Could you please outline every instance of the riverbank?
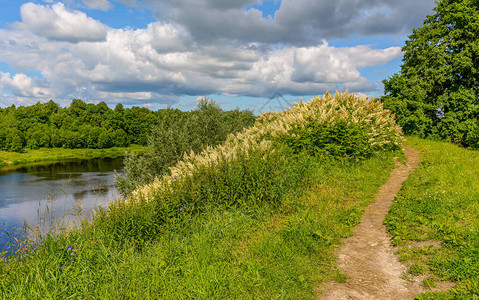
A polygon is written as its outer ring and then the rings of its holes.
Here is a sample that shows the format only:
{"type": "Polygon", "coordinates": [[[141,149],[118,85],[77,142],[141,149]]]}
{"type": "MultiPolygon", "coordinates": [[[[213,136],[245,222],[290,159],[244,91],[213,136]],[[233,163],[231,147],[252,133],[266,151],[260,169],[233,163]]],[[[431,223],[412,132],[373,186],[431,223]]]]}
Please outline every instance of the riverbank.
{"type": "MultiPolygon", "coordinates": [[[[118,239],[119,234],[113,226],[119,222],[121,216],[111,214],[110,219],[100,218],[82,228],[56,238],[46,238],[36,253],[24,256],[22,261],[9,258],[0,266],[3,276],[0,280],[0,298],[14,294],[21,298],[39,299],[44,298],[67,298],[72,295],[83,297],[138,299],[158,298],[184,299],[193,297],[198,299],[255,298],[262,299],[279,298],[302,299],[312,298],[316,286],[333,278],[339,280],[344,279],[334,266],[334,250],[340,242],[342,237],[349,236],[360,219],[363,210],[371,201],[379,186],[385,182],[390,171],[394,167],[393,158],[400,153],[389,152],[359,163],[314,159],[302,164],[294,163],[282,176],[296,181],[292,190],[285,184],[281,184],[285,197],[278,207],[263,202],[242,207],[228,209],[218,205],[206,209],[204,214],[194,214],[188,205],[180,211],[171,223],[171,231],[166,226],[164,233],[149,241],[118,239]]],[[[143,226],[148,222],[139,215],[130,219],[132,225],[146,233],[153,230],[153,226],[143,226]]],[[[132,215],[135,207],[124,210],[125,214],[132,215]]]]}
{"type": "Polygon", "coordinates": [[[360,220],[365,207],[370,204],[379,188],[387,179],[397,160],[402,160],[403,155],[399,152],[401,138],[400,131],[387,111],[383,111],[380,103],[342,93],[333,97],[328,94],[294,106],[289,112],[263,114],[253,126],[228,138],[226,142],[197,154],[188,155],[159,180],[138,188],[128,199],[111,202],[107,210],[99,209],[92,220],[64,234],[48,234],[41,237],[39,244],[28,244],[0,262],[0,299],[14,294],[17,298],[40,299],[46,298],[177,299],[225,299],[230,298],[253,299],[311,299],[318,284],[334,279],[346,280],[335,265],[334,251],[360,220]]]}
{"type": "Polygon", "coordinates": [[[133,145],[129,147],[116,147],[104,149],[75,149],[53,148],[44,148],[36,150],[26,150],[23,153],[0,151],[0,171],[15,169],[24,166],[34,164],[44,164],[44,163],[70,159],[88,159],[104,157],[109,157],[113,158],[123,156],[127,151],[140,152],[146,151],[146,146],[133,145]]]}

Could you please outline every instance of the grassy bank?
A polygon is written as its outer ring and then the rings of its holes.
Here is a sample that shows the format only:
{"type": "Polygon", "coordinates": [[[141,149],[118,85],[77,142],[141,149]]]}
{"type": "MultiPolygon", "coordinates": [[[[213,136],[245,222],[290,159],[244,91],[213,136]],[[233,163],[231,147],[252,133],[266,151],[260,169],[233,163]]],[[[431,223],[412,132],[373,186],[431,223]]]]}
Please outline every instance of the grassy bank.
{"type": "Polygon", "coordinates": [[[380,185],[385,182],[393,165],[393,157],[397,153],[390,152],[360,163],[324,161],[320,159],[310,160],[306,175],[296,189],[290,190],[279,208],[272,205],[254,205],[237,209],[227,209],[223,207],[208,207],[203,215],[194,217],[185,210],[188,221],[178,218],[156,240],[145,243],[140,248],[136,242],[120,242],[103,226],[88,226],[83,230],[74,232],[61,238],[48,238],[36,254],[29,255],[22,261],[13,260],[2,266],[2,274],[0,278],[1,297],[5,299],[58,299],[72,297],[110,299],[225,299],[229,298],[258,299],[307,299],[313,296],[315,287],[322,282],[343,277],[334,266],[334,251],[341,239],[351,234],[351,230],[359,221],[364,207],[371,202],[380,185]]]}
{"type": "Polygon", "coordinates": [[[394,157],[399,157],[400,130],[378,101],[357,98],[350,94],[328,95],[297,105],[287,112],[265,114],[258,118],[255,125],[229,137],[226,142],[213,148],[209,147],[200,153],[190,153],[166,174],[149,184],[137,188],[129,199],[112,203],[108,211],[100,210],[95,214],[92,222],[68,233],[43,236],[42,243],[35,245],[35,251],[20,249],[17,257],[7,257],[1,265],[0,285],[3,298],[36,299],[52,298],[193,299],[306,299],[312,297],[318,284],[327,280],[344,278],[334,266],[334,250],[360,220],[363,210],[372,200],[380,185],[384,183],[394,165],[394,157]]]}
{"type": "Polygon", "coordinates": [[[136,145],[128,147],[116,147],[104,149],[75,149],[53,148],[43,148],[35,150],[26,149],[23,153],[0,151],[0,170],[14,169],[24,165],[36,163],[42,163],[52,161],[56,161],[68,159],[88,159],[102,157],[117,157],[125,155],[125,151],[141,152],[145,151],[145,147],[136,145]]]}
{"type": "Polygon", "coordinates": [[[399,246],[400,259],[409,266],[409,272],[411,276],[425,276],[424,286],[434,286],[441,281],[450,281],[455,283],[456,288],[448,292],[436,293],[429,293],[419,296],[419,299],[479,299],[479,158],[479,151],[468,150],[449,143],[428,141],[416,138],[409,138],[409,143],[423,152],[422,159],[420,166],[405,182],[392,207],[386,221],[389,232],[393,239],[395,245],[399,246]]]}

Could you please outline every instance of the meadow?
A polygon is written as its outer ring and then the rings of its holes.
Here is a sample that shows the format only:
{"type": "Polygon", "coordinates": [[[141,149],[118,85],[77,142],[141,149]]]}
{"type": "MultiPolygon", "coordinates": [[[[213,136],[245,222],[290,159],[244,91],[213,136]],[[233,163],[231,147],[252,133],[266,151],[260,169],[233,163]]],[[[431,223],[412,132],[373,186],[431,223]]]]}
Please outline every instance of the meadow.
{"type": "MultiPolygon", "coordinates": [[[[348,278],[336,268],[334,251],[360,221],[363,212],[398,161],[405,161],[400,149],[403,138],[394,120],[378,101],[356,97],[351,94],[327,95],[296,105],[287,112],[262,114],[254,125],[228,137],[223,144],[184,156],[168,173],[148,184],[140,186],[125,200],[119,200],[110,205],[108,210],[100,210],[95,213],[91,222],[84,221],[80,227],[67,232],[52,232],[42,236],[40,241],[18,246],[16,254],[3,257],[0,275],[1,298],[10,299],[105,298],[142,299],[308,299],[320,293],[318,285],[329,280],[343,281],[348,278]]],[[[408,142],[424,152],[422,165],[406,183],[387,219],[388,228],[403,261],[409,263],[411,273],[431,274],[427,284],[440,280],[457,281],[456,289],[446,294],[423,294],[423,299],[446,296],[469,296],[477,294],[476,258],[477,243],[463,244],[476,230],[473,184],[465,182],[450,190],[443,189],[439,179],[432,179],[441,169],[427,169],[438,164],[445,167],[438,155],[472,157],[477,153],[446,144],[411,138],[408,142]],[[414,187],[425,180],[428,192],[441,190],[440,195],[466,190],[470,204],[447,212],[452,220],[432,237],[422,233],[421,238],[444,240],[441,245],[451,262],[435,264],[424,261],[408,245],[408,239],[421,240],[414,234],[425,227],[416,226],[418,220],[429,220],[430,216],[416,217],[414,205],[404,204],[402,200],[423,196],[423,186],[414,187]],[[460,271],[447,271],[447,267],[461,265],[460,271]],[[458,216],[463,216],[462,222],[451,223],[458,216]]],[[[459,168],[472,168],[474,160],[459,168]]]]}
{"type": "Polygon", "coordinates": [[[144,146],[133,145],[129,147],[115,147],[103,149],[76,149],[54,148],[43,148],[34,150],[30,149],[26,149],[22,152],[16,152],[0,151],[0,169],[5,170],[18,168],[18,167],[36,163],[43,164],[46,162],[52,162],[69,159],[89,159],[103,157],[112,157],[112,158],[124,156],[126,152],[142,152],[146,151],[146,147],[144,146]]]}

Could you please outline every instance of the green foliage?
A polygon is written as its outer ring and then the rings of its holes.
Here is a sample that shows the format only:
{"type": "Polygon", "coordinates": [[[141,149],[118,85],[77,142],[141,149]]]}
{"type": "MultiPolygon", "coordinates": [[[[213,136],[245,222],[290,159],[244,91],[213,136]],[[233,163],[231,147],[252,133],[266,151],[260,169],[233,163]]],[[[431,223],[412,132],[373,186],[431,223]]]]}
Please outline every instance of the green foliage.
{"type": "Polygon", "coordinates": [[[0,130],[0,144],[1,148],[0,149],[15,152],[20,152],[23,150],[23,146],[24,140],[22,132],[16,128],[3,128],[3,130],[0,130]]]}
{"type": "Polygon", "coordinates": [[[196,110],[186,113],[176,109],[168,108],[162,111],[157,124],[151,128],[151,133],[148,137],[148,150],[143,154],[130,153],[125,157],[124,166],[125,176],[117,175],[117,186],[122,193],[129,194],[139,185],[150,183],[156,177],[167,173],[171,167],[181,159],[184,153],[199,152],[208,146],[215,146],[225,141],[228,134],[236,132],[253,124],[255,118],[252,112],[247,110],[243,111],[236,110],[224,111],[211,100],[204,98],[198,105],[196,110]]]}
{"type": "Polygon", "coordinates": [[[132,144],[146,145],[146,137],[150,132],[151,127],[161,112],[153,112],[145,108],[134,107],[126,109],[119,103],[113,111],[103,102],[96,104],[88,104],[78,99],[73,99],[69,108],[60,108],[55,102],[39,103],[27,107],[21,106],[17,108],[13,106],[0,110],[0,150],[17,152],[21,152],[24,148],[33,149],[56,147],[72,149],[79,149],[86,148],[97,149],[115,147],[126,147],[132,144]]]}
{"type": "MultiPolygon", "coordinates": [[[[334,267],[334,250],[343,238],[351,234],[353,228],[360,219],[360,212],[372,200],[380,185],[385,182],[392,167],[392,152],[359,163],[348,163],[340,161],[326,163],[320,158],[306,158],[303,165],[285,166],[295,186],[292,190],[282,189],[282,206],[270,206],[264,203],[236,209],[216,205],[207,209],[203,215],[193,215],[188,209],[176,210],[177,218],[168,230],[167,226],[150,242],[128,239],[124,240],[122,244],[115,240],[109,228],[115,228],[115,220],[98,219],[92,225],[84,224],[84,228],[56,238],[52,235],[46,237],[36,253],[31,253],[19,260],[11,257],[0,265],[0,298],[40,299],[57,298],[194,299],[312,299],[317,286],[328,280],[344,278],[334,267]]],[[[137,232],[148,236],[154,230],[155,214],[146,205],[141,212],[133,215],[142,222],[131,221],[131,226],[143,227],[137,232]],[[152,218],[140,218],[142,213],[152,218]]],[[[129,209],[122,212],[129,214],[129,209]]]]}
{"type": "MultiPolygon", "coordinates": [[[[254,125],[226,138],[225,142],[214,147],[206,147],[203,151],[186,155],[170,169],[170,173],[134,191],[131,197],[115,201],[108,210],[101,210],[94,215],[92,222],[84,222],[83,227],[62,235],[48,235],[36,246],[37,250],[20,253],[19,258],[7,257],[0,265],[0,296],[11,295],[32,299],[48,298],[201,299],[312,299],[316,286],[327,280],[345,278],[334,266],[334,250],[360,220],[362,211],[372,200],[380,185],[384,183],[394,165],[393,158],[399,153],[391,151],[373,151],[376,155],[364,160],[326,159],[308,151],[308,144],[302,151],[278,141],[288,133],[313,120],[304,121],[316,113],[325,104],[336,105],[339,101],[326,97],[327,103],[317,100],[298,105],[289,112],[263,115],[254,125]]],[[[378,143],[378,148],[401,141],[400,133],[388,113],[377,104],[348,98],[355,104],[379,108],[370,116],[381,119],[372,126],[382,133],[369,139],[368,143],[378,143]],[[379,124],[391,124],[392,128],[381,128],[379,124]],[[396,132],[396,136],[383,133],[396,132]]],[[[335,111],[333,115],[339,119],[349,113],[339,114],[335,111]]],[[[222,130],[213,130],[212,136],[220,136],[222,130]]],[[[217,109],[213,106],[208,113],[216,114],[217,109]]],[[[181,120],[181,114],[170,113],[181,120]]]]}
{"type": "Polygon", "coordinates": [[[0,151],[0,169],[5,169],[12,170],[26,165],[35,164],[41,164],[46,161],[48,163],[70,159],[82,159],[82,160],[101,157],[111,157],[109,158],[123,157],[126,151],[137,152],[141,152],[146,150],[145,146],[134,145],[129,147],[115,147],[107,149],[76,149],[54,148],[41,148],[36,150],[26,149],[22,153],[14,152],[0,151]]]}
{"type": "MultiPolygon", "coordinates": [[[[149,240],[155,237],[168,222],[170,212],[177,212],[184,206],[190,213],[197,214],[204,212],[206,207],[217,205],[224,207],[248,207],[262,204],[277,205],[285,194],[289,191],[298,179],[291,179],[287,171],[292,169],[301,174],[303,162],[316,154],[308,150],[317,147],[316,140],[321,138],[327,145],[338,146],[335,154],[340,155],[346,146],[341,147],[336,136],[332,137],[330,130],[323,135],[324,125],[328,124],[335,128],[348,132],[350,141],[363,139],[364,135],[368,138],[361,143],[374,154],[376,149],[395,150],[399,147],[400,132],[388,112],[383,110],[380,102],[358,98],[351,94],[339,94],[334,97],[328,94],[321,98],[313,98],[311,102],[298,104],[289,110],[277,115],[269,113],[260,117],[254,125],[230,137],[223,143],[214,148],[209,147],[196,155],[193,151],[172,167],[166,165],[162,171],[164,175],[147,184],[136,187],[128,201],[119,201],[110,207],[110,212],[103,217],[108,218],[114,214],[113,220],[120,221],[110,228],[121,241],[131,237],[136,240],[149,240]],[[313,139],[304,139],[300,148],[287,141],[307,132],[312,128],[316,129],[308,136],[313,139]],[[142,218],[154,221],[154,225],[136,226],[143,223],[142,218]],[[143,229],[153,230],[145,236],[143,229]],[[136,207],[139,207],[139,212],[135,213],[136,207]],[[361,130],[357,130],[355,126],[360,126],[361,130]],[[166,170],[172,170],[166,174],[166,170]]],[[[156,146],[167,146],[168,154],[184,144],[195,144],[194,140],[188,143],[187,137],[195,136],[193,131],[182,133],[176,126],[173,133],[168,133],[168,128],[162,128],[160,142],[156,146]],[[172,136],[178,137],[178,142],[172,136]],[[173,145],[168,144],[175,140],[173,145]]],[[[196,116],[217,114],[221,111],[216,107],[202,102],[196,116]]],[[[161,159],[161,147],[151,155],[161,159]]],[[[137,169],[140,176],[144,176],[148,169],[137,169]]],[[[211,135],[218,135],[218,121],[211,135]]],[[[363,149],[356,148],[359,143],[354,143],[352,147],[356,152],[363,149]]],[[[204,118],[209,120],[204,127],[217,118],[204,118]]],[[[179,118],[176,114],[170,113],[173,118],[179,118]]],[[[189,129],[183,120],[182,125],[189,129]]]]}
{"type": "Polygon", "coordinates": [[[102,216],[108,219],[112,218],[116,222],[108,230],[121,241],[130,239],[141,240],[150,240],[156,238],[160,232],[165,230],[165,226],[170,226],[169,221],[177,219],[180,215],[184,215],[183,211],[196,215],[205,212],[207,208],[215,207],[230,208],[240,207],[245,208],[266,204],[271,205],[278,205],[286,193],[299,183],[303,169],[306,170],[307,162],[288,159],[292,155],[285,155],[287,150],[276,149],[276,151],[266,156],[261,153],[252,152],[241,154],[234,163],[222,162],[214,168],[203,166],[196,169],[186,181],[173,181],[169,192],[156,192],[154,202],[140,201],[140,204],[131,206],[127,203],[121,201],[111,206],[109,214],[102,216]]]}
{"type": "Polygon", "coordinates": [[[423,26],[413,31],[402,50],[405,52],[400,72],[395,74],[384,82],[386,96],[382,97],[385,107],[396,113],[398,124],[402,126],[405,133],[426,137],[437,138],[467,146],[477,148],[477,130],[479,119],[479,38],[479,8],[476,0],[442,0],[437,3],[434,14],[427,17],[423,26]]]}
{"type": "Polygon", "coordinates": [[[356,124],[348,124],[345,122],[341,122],[333,126],[327,125],[318,126],[315,124],[309,128],[300,130],[298,136],[285,139],[284,142],[294,149],[301,150],[305,150],[312,154],[319,155],[341,157],[346,157],[363,158],[371,155],[372,151],[367,148],[369,136],[356,124]]]}
{"type": "MultiPolygon", "coordinates": [[[[404,261],[410,266],[409,270],[412,275],[419,273],[429,277],[429,284],[442,280],[455,282],[455,288],[444,295],[444,299],[477,299],[479,295],[479,183],[478,179],[479,152],[465,149],[449,143],[428,141],[410,137],[411,142],[424,153],[419,167],[405,182],[392,207],[385,221],[389,232],[395,244],[399,246],[400,259],[404,261]]],[[[432,296],[424,296],[419,299],[437,299],[432,296]]]]}
{"type": "Polygon", "coordinates": [[[292,109],[303,110],[301,122],[292,126],[288,131],[279,137],[280,143],[285,143],[297,153],[305,151],[313,155],[360,159],[370,156],[379,151],[399,149],[399,141],[401,137],[400,130],[388,111],[383,109],[382,104],[375,99],[358,98],[351,94],[346,93],[333,96],[328,94],[321,98],[314,98],[309,105],[298,104],[292,109]]]}

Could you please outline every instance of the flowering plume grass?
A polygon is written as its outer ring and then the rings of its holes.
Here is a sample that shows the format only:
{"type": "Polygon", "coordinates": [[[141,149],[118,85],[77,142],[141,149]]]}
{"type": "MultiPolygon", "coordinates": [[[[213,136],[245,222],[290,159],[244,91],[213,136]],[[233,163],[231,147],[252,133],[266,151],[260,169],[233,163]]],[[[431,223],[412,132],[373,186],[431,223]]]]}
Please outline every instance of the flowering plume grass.
{"type": "Polygon", "coordinates": [[[371,156],[378,152],[399,149],[402,137],[400,129],[388,111],[382,108],[382,104],[374,99],[361,98],[348,93],[337,93],[335,97],[329,94],[314,98],[307,102],[295,103],[293,107],[280,113],[269,112],[259,116],[254,125],[235,134],[230,134],[224,143],[214,147],[208,147],[199,153],[185,153],[183,159],[170,169],[170,173],[156,178],[152,183],[138,187],[127,201],[118,201],[110,205],[110,213],[103,212],[98,215],[101,220],[116,220],[108,226],[121,239],[130,239],[147,240],[171,229],[172,223],[180,223],[186,212],[193,214],[201,213],[212,207],[246,207],[266,203],[276,205],[287,192],[300,182],[301,169],[307,170],[307,157],[324,156],[353,158],[357,160],[371,156]]]}
{"type": "Polygon", "coordinates": [[[335,97],[328,93],[321,97],[316,97],[307,102],[295,103],[292,108],[280,113],[268,112],[259,116],[254,126],[247,128],[236,134],[229,135],[226,142],[216,147],[209,147],[200,153],[189,152],[175,167],[170,168],[171,173],[155,180],[150,184],[138,187],[133,193],[132,200],[137,201],[149,201],[158,193],[168,193],[171,189],[173,181],[184,180],[192,175],[199,169],[206,167],[213,168],[222,163],[232,163],[240,156],[247,156],[253,152],[266,153],[274,151],[273,146],[282,141],[298,152],[309,149],[330,148],[334,145],[336,149],[342,144],[357,141],[355,145],[347,145],[350,151],[345,154],[355,153],[361,156],[368,156],[378,151],[399,149],[402,141],[401,129],[395,122],[389,111],[383,109],[382,103],[375,99],[369,99],[365,97],[357,97],[353,94],[346,93],[337,93],[335,97]],[[338,136],[339,130],[333,130],[343,128],[350,131],[348,136],[338,136]]]}
{"type": "Polygon", "coordinates": [[[35,252],[26,253],[22,258],[9,257],[0,263],[0,298],[39,299],[95,298],[118,299],[269,299],[274,298],[313,299],[314,288],[331,279],[345,279],[334,266],[334,250],[360,221],[362,212],[388,177],[398,153],[390,150],[397,149],[401,140],[400,132],[393,119],[375,100],[356,97],[350,94],[327,95],[297,104],[289,110],[280,113],[268,112],[257,118],[255,125],[227,138],[226,142],[198,153],[189,153],[164,176],[156,179],[154,183],[139,187],[128,201],[119,200],[107,210],[99,210],[92,222],[87,222],[63,235],[48,235],[35,252]]]}

